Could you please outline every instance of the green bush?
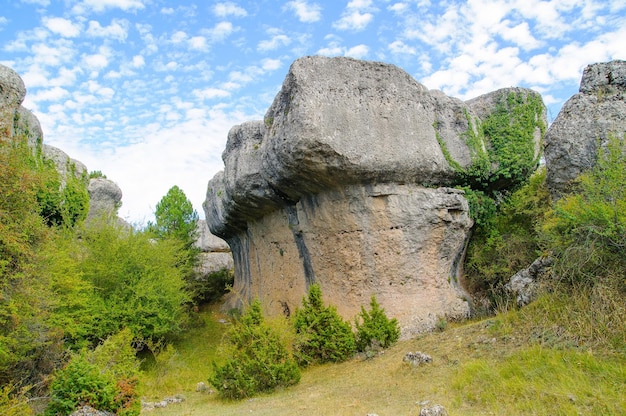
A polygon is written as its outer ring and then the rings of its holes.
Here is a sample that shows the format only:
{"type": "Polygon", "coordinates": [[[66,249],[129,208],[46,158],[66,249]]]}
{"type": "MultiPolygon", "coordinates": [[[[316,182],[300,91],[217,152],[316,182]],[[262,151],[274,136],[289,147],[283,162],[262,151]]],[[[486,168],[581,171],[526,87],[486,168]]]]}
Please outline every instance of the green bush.
{"type": "Polygon", "coordinates": [[[338,314],[335,308],[331,306],[325,307],[322,300],[322,293],[319,284],[314,284],[309,288],[308,299],[304,296],[302,308],[296,309],[294,320],[295,337],[294,346],[294,355],[300,366],[306,366],[329,362],[339,362],[344,361],[352,357],[356,349],[355,338],[350,324],[342,319],[338,314]]]}
{"type": "Polygon", "coordinates": [[[623,275],[626,268],[626,184],[626,136],[623,141],[616,137],[610,137],[605,147],[599,146],[596,165],[589,171],[580,176],[577,182],[576,191],[558,201],[543,227],[548,245],[557,259],[553,268],[558,278],[572,284],[593,285],[605,279],[617,280],[622,290],[626,291],[626,280],[623,275]]]}
{"type": "Polygon", "coordinates": [[[135,356],[135,350],[132,346],[133,335],[130,330],[126,329],[116,334],[111,336],[93,351],[84,350],[73,355],[65,368],[57,372],[51,385],[51,400],[44,415],[68,415],[80,406],[86,404],[98,410],[112,412],[118,415],[131,416],[139,415],[140,411],[139,395],[137,391],[139,363],[135,356]]]}
{"type": "Polygon", "coordinates": [[[375,343],[382,348],[387,348],[397,341],[400,335],[400,330],[398,322],[395,318],[390,320],[386,315],[384,309],[380,307],[373,294],[370,303],[371,311],[367,311],[361,305],[361,311],[355,322],[357,332],[355,337],[356,339],[356,350],[363,352],[375,343]]]}
{"type": "Polygon", "coordinates": [[[300,371],[296,363],[291,357],[279,337],[263,320],[260,302],[256,300],[230,331],[226,335],[227,347],[226,345],[227,357],[224,363],[220,365],[214,364],[214,373],[209,377],[209,381],[224,397],[235,399],[252,396],[260,392],[270,391],[278,387],[288,386],[298,383],[300,379],[300,371]]]}
{"type": "Polygon", "coordinates": [[[115,389],[115,381],[111,375],[103,372],[94,364],[88,361],[85,352],[74,356],[65,367],[57,373],[51,385],[51,400],[45,412],[45,416],[68,415],[81,405],[85,404],[102,411],[114,411],[115,389]]]}

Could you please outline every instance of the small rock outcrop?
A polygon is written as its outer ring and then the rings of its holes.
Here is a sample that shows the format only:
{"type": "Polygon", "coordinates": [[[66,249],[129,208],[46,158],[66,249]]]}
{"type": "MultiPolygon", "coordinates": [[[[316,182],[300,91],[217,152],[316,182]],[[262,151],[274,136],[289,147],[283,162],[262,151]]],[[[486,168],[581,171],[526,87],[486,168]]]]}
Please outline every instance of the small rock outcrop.
{"type": "Polygon", "coordinates": [[[205,220],[198,220],[197,224],[198,236],[195,246],[200,249],[199,262],[197,269],[198,274],[197,279],[205,279],[209,278],[211,274],[223,270],[233,271],[234,264],[230,248],[226,242],[210,232],[205,220]]]}
{"type": "Polygon", "coordinates": [[[546,180],[552,197],[556,199],[569,190],[573,180],[585,171],[595,165],[598,150],[598,146],[605,146],[611,134],[623,139],[626,129],[626,61],[617,60],[605,63],[598,63],[587,66],[584,70],[578,94],[571,97],[563,106],[557,117],[548,130],[545,137],[545,157],[547,172],[546,180]]]}
{"type": "Polygon", "coordinates": [[[515,299],[517,306],[525,306],[534,300],[538,289],[538,282],[548,269],[553,263],[553,259],[550,257],[539,257],[527,268],[520,271],[513,275],[508,283],[504,285],[504,289],[508,292],[509,296],[515,299]]]}
{"type": "Polygon", "coordinates": [[[122,195],[122,191],[117,184],[112,181],[105,178],[93,178],[89,180],[88,189],[90,200],[89,210],[87,216],[87,221],[92,221],[102,217],[117,216],[117,211],[121,203],[122,195]]]}
{"type": "MultiPolygon", "coordinates": [[[[209,181],[204,209],[211,232],[229,242],[235,265],[235,281],[227,307],[242,306],[259,297],[269,315],[296,308],[312,283],[320,283],[326,301],[333,304],[344,317],[351,319],[374,294],[390,316],[398,318],[403,337],[434,328],[439,317],[461,318],[470,314],[468,299],[458,281],[467,236],[472,224],[463,192],[452,188],[476,165],[497,172],[501,163],[495,159],[489,162],[490,138],[480,133],[478,112],[486,118],[505,107],[511,93],[521,102],[532,99],[540,103],[537,119],[545,118],[545,109],[538,94],[526,89],[502,89],[481,100],[466,102],[429,90],[394,65],[343,58],[307,57],[294,61],[282,87],[262,121],[253,121],[231,128],[223,156],[225,169],[209,181]]],[[[538,161],[541,134],[531,135],[526,144],[530,159],[538,161]]],[[[494,186],[506,186],[506,181],[494,182],[494,186]]]]}

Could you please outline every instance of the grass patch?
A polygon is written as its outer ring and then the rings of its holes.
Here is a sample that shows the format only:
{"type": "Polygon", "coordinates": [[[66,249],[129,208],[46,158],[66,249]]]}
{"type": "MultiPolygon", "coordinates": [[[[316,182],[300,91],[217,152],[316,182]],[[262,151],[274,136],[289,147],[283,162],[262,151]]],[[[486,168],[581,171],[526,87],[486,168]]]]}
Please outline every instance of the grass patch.
{"type": "MultiPolygon", "coordinates": [[[[144,413],[156,416],[201,415],[342,415],[418,415],[423,404],[442,404],[451,415],[520,414],[552,415],[585,414],[626,414],[626,397],[622,393],[626,385],[626,356],[609,342],[597,342],[579,335],[573,330],[564,330],[557,317],[567,313],[582,313],[587,294],[565,298],[563,294],[548,294],[526,308],[502,313],[489,319],[448,324],[444,331],[421,335],[413,339],[399,342],[372,359],[355,358],[343,363],[314,366],[303,370],[300,384],[245,400],[231,401],[221,399],[218,395],[194,392],[196,383],[207,380],[220,338],[225,326],[216,322],[220,315],[208,309],[200,314],[207,320],[206,325],[190,332],[191,337],[182,338],[176,345],[177,355],[171,359],[158,383],[152,380],[161,370],[154,368],[145,375],[151,395],[147,400],[183,393],[185,402],[144,413]],[[433,363],[414,368],[402,361],[406,352],[421,351],[433,357],[433,363]]],[[[283,318],[274,325],[287,325],[283,318]]],[[[289,332],[286,327],[281,331],[286,337],[289,332]]]]}
{"type": "Polygon", "coordinates": [[[534,345],[496,362],[486,359],[475,359],[465,363],[453,379],[452,387],[456,395],[455,406],[458,411],[484,409],[485,413],[506,414],[603,414],[609,415],[626,414],[626,398],[623,394],[623,390],[626,385],[626,363],[622,357],[596,357],[592,353],[541,347],[534,345]]]}

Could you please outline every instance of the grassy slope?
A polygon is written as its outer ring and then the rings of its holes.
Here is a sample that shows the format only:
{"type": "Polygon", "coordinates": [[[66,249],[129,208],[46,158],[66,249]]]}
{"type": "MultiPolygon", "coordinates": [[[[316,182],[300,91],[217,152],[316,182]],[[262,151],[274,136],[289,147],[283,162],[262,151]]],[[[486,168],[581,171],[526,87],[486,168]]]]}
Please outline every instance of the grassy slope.
{"type": "Polygon", "coordinates": [[[144,412],[155,415],[238,415],[242,414],[273,415],[363,415],[374,413],[381,415],[418,415],[422,404],[442,404],[451,415],[521,414],[525,415],[560,414],[626,414],[626,359],[624,355],[603,350],[591,350],[576,344],[572,337],[554,328],[550,322],[538,322],[530,308],[530,315],[514,311],[489,319],[452,326],[444,331],[401,342],[373,359],[364,361],[357,359],[342,364],[326,365],[304,370],[301,383],[291,388],[237,402],[225,402],[215,394],[195,393],[196,382],[206,381],[224,325],[216,323],[218,317],[213,310],[202,313],[205,325],[177,343],[177,354],[152,368],[145,376],[145,400],[152,400],[175,394],[182,394],[187,398],[184,403],[144,412]],[[432,355],[433,363],[413,368],[401,361],[407,351],[419,351],[432,355]]]}

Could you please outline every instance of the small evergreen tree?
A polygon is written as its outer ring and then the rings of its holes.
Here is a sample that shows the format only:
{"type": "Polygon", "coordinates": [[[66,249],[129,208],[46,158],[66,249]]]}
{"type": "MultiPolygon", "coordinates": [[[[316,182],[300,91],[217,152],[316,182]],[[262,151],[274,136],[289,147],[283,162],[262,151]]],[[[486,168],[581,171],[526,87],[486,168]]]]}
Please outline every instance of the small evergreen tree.
{"type": "Polygon", "coordinates": [[[381,348],[387,348],[397,341],[400,335],[400,330],[398,322],[395,318],[390,320],[386,315],[384,309],[380,307],[373,294],[370,303],[371,312],[367,312],[363,306],[361,306],[361,311],[355,322],[357,331],[356,336],[356,346],[357,350],[363,352],[370,347],[375,340],[381,348]],[[362,323],[358,322],[361,317],[362,323]]]}
{"type": "Polygon", "coordinates": [[[155,215],[156,223],[150,224],[150,228],[161,238],[173,237],[178,239],[183,242],[187,248],[191,248],[196,240],[197,236],[197,227],[198,215],[191,202],[186,196],[182,189],[175,185],[167,193],[156,206],[155,215]]]}
{"type": "Polygon", "coordinates": [[[272,390],[278,387],[292,385],[298,383],[300,379],[300,371],[296,363],[290,355],[278,336],[263,320],[260,301],[256,300],[226,336],[228,357],[222,365],[214,364],[214,372],[209,378],[209,382],[225,397],[235,399],[252,396],[257,393],[272,390]]]}
{"type": "Polygon", "coordinates": [[[348,359],[355,353],[355,340],[350,323],[343,320],[338,314],[335,308],[331,306],[325,307],[322,300],[322,293],[319,284],[313,284],[309,290],[308,297],[303,297],[303,307],[296,310],[294,320],[295,335],[294,350],[294,355],[299,364],[303,366],[328,362],[340,362],[348,359]]]}

